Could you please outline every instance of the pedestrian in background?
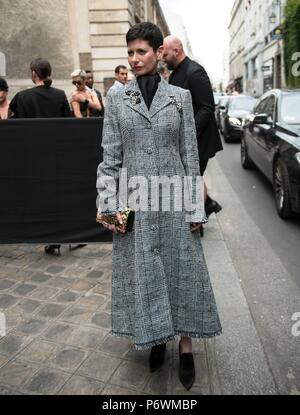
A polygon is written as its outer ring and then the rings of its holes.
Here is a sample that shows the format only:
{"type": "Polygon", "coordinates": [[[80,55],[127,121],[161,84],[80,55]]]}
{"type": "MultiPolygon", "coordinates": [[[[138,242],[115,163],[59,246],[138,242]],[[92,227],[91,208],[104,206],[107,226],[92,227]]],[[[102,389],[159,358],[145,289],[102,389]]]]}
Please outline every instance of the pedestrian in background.
{"type": "Polygon", "coordinates": [[[71,105],[73,113],[76,118],[88,118],[92,116],[92,111],[96,111],[101,112],[102,107],[95,91],[91,91],[86,84],[87,79],[87,75],[85,71],[80,69],[77,69],[71,74],[72,82],[76,89],[72,94],[71,99],[71,105]]]}
{"type": "MultiPolygon", "coordinates": [[[[13,118],[53,118],[70,117],[72,116],[68,102],[64,91],[52,87],[52,78],[51,80],[52,69],[49,61],[40,58],[31,62],[30,66],[32,79],[35,87],[31,89],[19,92],[13,99],[10,104],[10,109],[13,115],[13,118]]],[[[49,254],[53,254],[57,251],[60,255],[60,245],[52,245],[45,246],[45,253],[49,254]]]]}
{"type": "Polygon", "coordinates": [[[128,84],[135,79],[135,75],[133,74],[132,70],[129,70],[128,73],[127,77],[127,81],[126,84],[128,84]]]}
{"type": "Polygon", "coordinates": [[[5,79],[1,77],[0,78],[0,120],[3,119],[7,119],[8,117],[9,107],[8,96],[8,92],[9,90],[8,85],[5,79]]]}
{"type": "Polygon", "coordinates": [[[100,91],[94,88],[94,76],[92,71],[88,70],[86,72],[87,77],[86,80],[86,86],[92,91],[90,92],[95,92],[99,101],[101,106],[101,110],[99,111],[95,109],[93,109],[90,111],[91,115],[91,117],[104,117],[104,106],[102,96],[100,91]]]}
{"type": "Polygon", "coordinates": [[[158,66],[158,73],[162,76],[164,80],[168,81],[170,76],[170,71],[168,69],[164,64],[160,63],[158,66]]]}
{"type": "Polygon", "coordinates": [[[10,104],[10,109],[13,118],[50,118],[71,117],[70,107],[64,91],[52,87],[52,78],[51,80],[52,69],[49,61],[40,58],[31,62],[30,66],[32,81],[35,85],[33,88],[21,91],[15,95],[10,104]]]}
{"type": "MultiPolygon", "coordinates": [[[[103,162],[99,165],[97,185],[99,196],[98,220],[108,229],[114,232],[112,290],[112,335],[131,338],[137,350],[151,349],[149,363],[151,372],[158,370],[164,362],[167,343],[180,335],[179,352],[179,379],[187,390],[191,389],[195,379],[195,371],[191,338],[197,339],[213,337],[221,333],[221,326],[201,243],[200,228],[205,216],[203,195],[201,211],[187,219],[185,208],[179,211],[173,207],[167,212],[163,210],[163,195],[158,212],[151,210],[151,197],[147,195],[148,209],[136,211],[133,232],[126,232],[122,224],[119,204],[114,202],[118,194],[120,169],[127,168],[128,180],[138,176],[146,179],[149,186],[153,177],[176,176],[184,180],[187,176],[201,180],[200,173],[194,117],[190,92],[168,84],[157,72],[158,62],[162,55],[163,36],[159,28],[151,23],[141,23],[132,27],[127,34],[128,56],[129,63],[137,78],[124,88],[110,90],[107,97],[103,137],[103,162]],[[111,215],[118,219],[119,226],[107,224],[104,215],[111,215]],[[111,200],[112,207],[108,212],[107,205],[111,200]],[[114,179],[115,186],[107,178],[114,179]]],[[[196,188],[191,196],[196,194],[196,188]]]]}
{"type": "MultiPolygon", "coordinates": [[[[163,58],[167,65],[168,69],[173,71],[168,82],[173,85],[187,89],[191,92],[196,126],[200,165],[200,172],[203,177],[207,167],[209,159],[215,157],[216,153],[223,149],[221,139],[215,119],[215,105],[211,83],[209,78],[203,66],[191,60],[185,54],[181,40],[174,36],[167,36],[164,41],[164,49],[163,58]]],[[[219,203],[209,197],[206,187],[206,200],[205,207],[207,216],[213,213],[218,213],[222,208],[219,203]]]]}
{"type": "Polygon", "coordinates": [[[115,81],[111,88],[109,89],[123,89],[124,85],[126,85],[127,84],[128,70],[125,65],[120,65],[115,68],[115,81]]]}

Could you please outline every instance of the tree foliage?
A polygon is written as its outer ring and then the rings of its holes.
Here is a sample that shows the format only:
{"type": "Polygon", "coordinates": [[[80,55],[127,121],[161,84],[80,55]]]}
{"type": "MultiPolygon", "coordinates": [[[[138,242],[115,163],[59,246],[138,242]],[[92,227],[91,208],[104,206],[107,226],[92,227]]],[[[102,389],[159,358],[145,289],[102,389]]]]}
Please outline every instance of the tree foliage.
{"type": "MultiPolygon", "coordinates": [[[[285,16],[284,29],[284,55],[286,76],[287,86],[293,88],[300,87],[300,73],[298,75],[292,70],[296,63],[295,59],[300,60],[300,0],[287,0],[284,12],[285,16]],[[298,53],[298,58],[296,54],[296,53],[298,53]]],[[[298,72],[300,72],[300,65],[298,63],[298,72]]]]}

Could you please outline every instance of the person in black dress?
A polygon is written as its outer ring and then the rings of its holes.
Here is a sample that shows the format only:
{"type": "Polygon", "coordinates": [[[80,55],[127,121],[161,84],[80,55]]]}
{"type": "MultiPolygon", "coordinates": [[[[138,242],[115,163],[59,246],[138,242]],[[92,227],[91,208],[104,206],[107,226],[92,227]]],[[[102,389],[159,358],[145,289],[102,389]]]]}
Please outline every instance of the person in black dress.
{"type": "Polygon", "coordinates": [[[9,118],[8,117],[9,109],[9,103],[7,98],[9,89],[8,85],[5,79],[1,77],[0,78],[0,120],[9,118]]]}
{"type": "Polygon", "coordinates": [[[76,69],[71,75],[73,85],[77,88],[72,92],[71,101],[71,106],[73,113],[76,118],[87,118],[94,117],[94,111],[100,112],[102,108],[101,104],[95,91],[93,91],[86,85],[87,79],[87,75],[85,71],[80,69],[76,69]]]}
{"type": "MultiPolygon", "coordinates": [[[[52,71],[51,65],[47,60],[41,59],[37,59],[31,62],[30,68],[32,73],[32,80],[35,85],[33,88],[17,93],[10,103],[10,108],[11,118],[51,118],[72,117],[68,101],[64,91],[51,87],[52,83],[51,75],[52,71]]],[[[45,252],[48,254],[54,254],[57,250],[60,254],[60,245],[49,245],[45,247],[45,252]]]]}

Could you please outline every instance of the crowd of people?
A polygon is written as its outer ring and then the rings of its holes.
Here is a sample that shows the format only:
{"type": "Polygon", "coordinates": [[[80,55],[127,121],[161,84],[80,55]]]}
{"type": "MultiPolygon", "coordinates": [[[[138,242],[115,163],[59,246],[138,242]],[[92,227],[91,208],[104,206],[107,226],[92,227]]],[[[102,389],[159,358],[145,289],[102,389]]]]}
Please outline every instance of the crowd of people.
{"type": "MultiPolygon", "coordinates": [[[[10,102],[8,101],[9,87],[7,81],[2,77],[0,77],[0,120],[12,118],[49,118],[72,117],[81,118],[100,117],[104,117],[104,105],[102,95],[100,91],[94,88],[94,76],[92,71],[79,69],[75,70],[71,75],[72,83],[75,88],[71,95],[70,102],[68,102],[65,92],[59,89],[52,87],[52,68],[50,62],[45,59],[38,58],[31,62],[30,66],[32,81],[35,87],[18,92],[10,102]]],[[[120,65],[115,70],[115,82],[112,88],[122,87],[132,80],[133,76],[124,65],[120,65]]]]}
{"type": "Polygon", "coordinates": [[[114,232],[112,290],[112,335],[130,337],[138,350],[151,349],[149,364],[151,373],[157,370],[164,364],[167,343],[180,335],[179,352],[179,378],[186,389],[190,390],[196,378],[191,339],[209,338],[221,334],[222,330],[201,242],[203,227],[211,213],[218,213],[222,208],[220,204],[210,198],[206,188],[204,193],[205,207],[204,215],[194,215],[187,224],[185,213],[176,211],[167,212],[135,212],[133,232],[126,232],[118,205],[108,213],[100,202],[116,195],[101,178],[109,176],[118,182],[120,169],[127,167],[129,177],[138,175],[147,178],[158,175],[165,171],[180,177],[202,178],[206,170],[209,160],[223,149],[214,114],[215,106],[212,88],[208,75],[203,67],[186,56],[181,40],[174,36],[163,37],[159,28],[151,23],[139,23],[131,28],[126,35],[128,50],[128,60],[132,73],[124,66],[117,66],[115,73],[115,83],[108,92],[104,109],[101,93],[94,88],[94,80],[92,71],[76,70],[71,76],[74,89],[69,103],[64,91],[52,87],[51,64],[40,58],[31,63],[32,80],[36,87],[18,93],[9,104],[7,100],[8,86],[4,79],[0,79],[0,118],[96,117],[105,115],[102,141],[103,161],[98,167],[97,188],[99,195],[97,219],[104,227],[114,232]],[[115,217],[118,224],[110,224],[105,219],[109,215],[115,217]]]}

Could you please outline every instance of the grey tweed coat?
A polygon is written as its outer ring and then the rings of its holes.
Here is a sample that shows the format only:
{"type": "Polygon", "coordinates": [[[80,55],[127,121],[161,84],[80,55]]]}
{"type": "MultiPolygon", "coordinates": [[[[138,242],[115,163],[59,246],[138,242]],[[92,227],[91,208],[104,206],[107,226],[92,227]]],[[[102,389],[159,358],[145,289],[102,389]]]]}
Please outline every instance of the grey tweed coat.
{"type": "MultiPolygon", "coordinates": [[[[203,338],[211,337],[221,334],[222,330],[201,243],[200,231],[192,233],[184,212],[165,212],[161,210],[154,212],[136,212],[134,227],[131,233],[114,235],[112,289],[112,335],[130,337],[139,351],[174,339],[176,335],[203,338]]],[[[118,180],[120,168],[128,168],[128,180],[134,176],[143,176],[150,180],[151,176],[200,176],[194,117],[190,92],[173,86],[161,80],[149,111],[142,97],[137,81],[135,80],[121,90],[110,91],[107,98],[102,145],[103,149],[103,162],[99,165],[97,185],[99,197],[99,210],[103,211],[104,190],[107,203],[108,195],[114,196],[114,189],[99,183],[99,179],[105,176],[113,177],[117,183],[116,191],[121,191],[118,180]]]]}

